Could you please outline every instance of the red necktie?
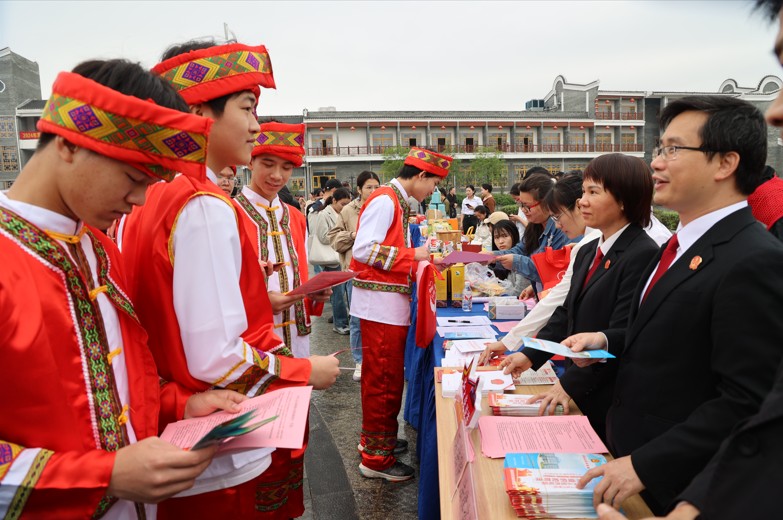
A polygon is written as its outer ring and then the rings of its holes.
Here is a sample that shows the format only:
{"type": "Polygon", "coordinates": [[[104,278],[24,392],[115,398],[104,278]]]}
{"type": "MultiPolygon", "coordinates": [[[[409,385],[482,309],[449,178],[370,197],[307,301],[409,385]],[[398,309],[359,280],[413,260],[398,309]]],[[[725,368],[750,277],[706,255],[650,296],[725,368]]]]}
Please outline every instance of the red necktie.
{"type": "Polygon", "coordinates": [[[646,290],[642,299],[642,303],[645,301],[653,286],[655,285],[668,269],[676,256],[676,251],[679,245],[677,236],[675,233],[671,238],[662,254],[658,267],[646,290]]]}
{"type": "Polygon", "coordinates": [[[586,286],[591,278],[597,270],[600,263],[604,255],[602,250],[599,246],[596,256],[592,265],[586,276],[585,280],[583,284],[583,291],[586,286]]]}

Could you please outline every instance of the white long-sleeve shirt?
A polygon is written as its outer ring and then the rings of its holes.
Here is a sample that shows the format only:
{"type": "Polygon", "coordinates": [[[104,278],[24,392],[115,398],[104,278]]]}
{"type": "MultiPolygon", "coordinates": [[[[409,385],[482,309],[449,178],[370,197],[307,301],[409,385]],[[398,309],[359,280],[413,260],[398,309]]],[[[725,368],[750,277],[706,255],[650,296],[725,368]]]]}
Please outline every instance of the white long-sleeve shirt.
{"type": "MultiPolygon", "coordinates": [[[[408,295],[396,293],[379,291],[372,291],[353,286],[352,293],[350,314],[359,318],[387,324],[406,326],[410,325],[410,299],[408,295]]],[[[359,227],[353,249],[353,256],[358,262],[367,263],[373,250],[373,245],[383,243],[394,218],[395,210],[395,203],[390,197],[380,196],[367,203],[360,218],[359,227]]],[[[399,190],[404,200],[408,199],[408,194],[397,180],[393,179],[391,183],[399,190]]],[[[407,247],[411,247],[409,234],[407,247]]],[[[402,226],[407,226],[408,222],[404,222],[402,226]]]]}

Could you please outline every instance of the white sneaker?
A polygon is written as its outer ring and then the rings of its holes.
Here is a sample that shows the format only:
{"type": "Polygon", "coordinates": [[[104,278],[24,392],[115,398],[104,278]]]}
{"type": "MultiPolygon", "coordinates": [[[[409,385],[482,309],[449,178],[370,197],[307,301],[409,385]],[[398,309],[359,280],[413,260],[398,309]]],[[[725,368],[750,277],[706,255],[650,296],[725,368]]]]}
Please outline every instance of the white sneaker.
{"type": "Polygon", "coordinates": [[[359,382],[361,381],[361,367],[362,367],[361,363],[356,363],[356,365],[352,378],[354,381],[359,382]]]}

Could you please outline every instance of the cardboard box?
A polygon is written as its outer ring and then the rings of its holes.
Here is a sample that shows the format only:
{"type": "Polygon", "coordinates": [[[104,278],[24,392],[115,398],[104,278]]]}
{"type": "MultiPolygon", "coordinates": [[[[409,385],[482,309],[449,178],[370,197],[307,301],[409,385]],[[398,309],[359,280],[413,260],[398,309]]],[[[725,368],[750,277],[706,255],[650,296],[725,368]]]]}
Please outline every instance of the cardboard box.
{"type": "Polygon", "coordinates": [[[461,300],[464,288],[465,280],[465,264],[459,263],[449,267],[450,277],[451,297],[452,301],[461,300]]]}
{"type": "Polygon", "coordinates": [[[448,269],[440,274],[444,277],[442,280],[435,276],[436,300],[447,301],[449,298],[448,288],[450,273],[448,269]]]}

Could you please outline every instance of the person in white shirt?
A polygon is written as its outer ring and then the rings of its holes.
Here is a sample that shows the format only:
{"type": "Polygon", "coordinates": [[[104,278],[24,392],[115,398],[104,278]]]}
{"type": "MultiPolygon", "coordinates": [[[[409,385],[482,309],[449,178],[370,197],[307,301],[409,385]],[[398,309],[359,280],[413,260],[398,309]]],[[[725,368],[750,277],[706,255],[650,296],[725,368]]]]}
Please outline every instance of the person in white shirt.
{"type": "Polygon", "coordinates": [[[360,214],[350,268],[360,274],[355,278],[351,306],[351,315],[361,318],[362,343],[364,350],[362,368],[362,430],[359,448],[362,458],[359,468],[364,477],[399,481],[411,479],[414,474],[414,469],[396,460],[394,453],[407,446],[397,439],[398,421],[404,383],[404,351],[410,323],[412,285],[418,262],[430,258],[426,245],[412,249],[408,225],[409,211],[407,200],[410,195],[420,201],[431,195],[441,180],[447,176],[452,158],[423,149],[413,147],[406,158],[403,168],[391,183],[376,190],[364,206],[360,214]]]}
{"type": "Polygon", "coordinates": [[[472,185],[468,185],[465,189],[466,196],[462,201],[460,217],[460,223],[463,233],[468,234],[468,232],[475,233],[478,223],[478,221],[474,214],[475,208],[482,205],[482,201],[479,197],[475,196],[475,189],[472,185]]]}

